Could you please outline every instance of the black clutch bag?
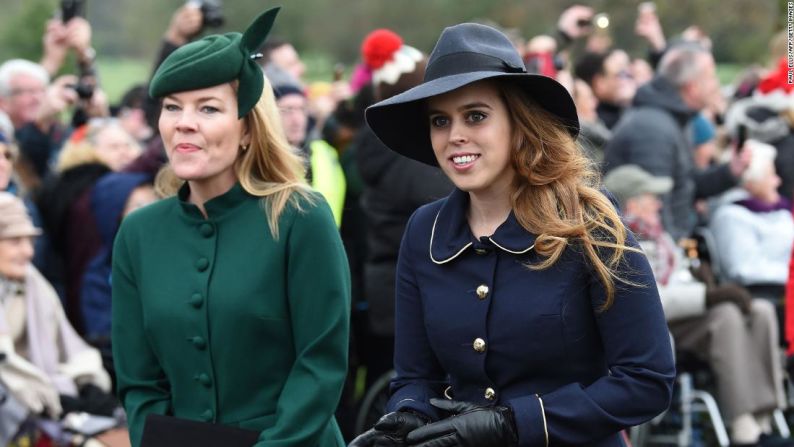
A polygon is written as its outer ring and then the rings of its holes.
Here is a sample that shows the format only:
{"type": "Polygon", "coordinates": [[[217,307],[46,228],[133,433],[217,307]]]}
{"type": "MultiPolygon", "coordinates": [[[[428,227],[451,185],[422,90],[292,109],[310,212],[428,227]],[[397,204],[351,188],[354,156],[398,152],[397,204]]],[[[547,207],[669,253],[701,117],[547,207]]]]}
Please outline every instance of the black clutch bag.
{"type": "Polygon", "coordinates": [[[182,446],[199,447],[252,447],[258,440],[259,432],[218,424],[207,423],[153,414],[149,414],[146,419],[140,447],[178,447],[182,446]]]}

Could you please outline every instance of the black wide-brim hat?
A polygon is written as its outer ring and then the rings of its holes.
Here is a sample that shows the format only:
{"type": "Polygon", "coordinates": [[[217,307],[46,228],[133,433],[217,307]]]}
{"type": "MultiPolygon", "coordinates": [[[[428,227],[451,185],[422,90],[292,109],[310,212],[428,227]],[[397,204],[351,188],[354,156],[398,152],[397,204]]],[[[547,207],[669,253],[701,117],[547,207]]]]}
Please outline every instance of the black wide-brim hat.
{"type": "Polygon", "coordinates": [[[558,118],[574,139],[579,133],[579,124],[575,105],[568,91],[554,79],[545,76],[527,73],[523,61],[507,37],[493,27],[472,23],[465,23],[446,28],[442,33],[429,58],[423,83],[409,90],[373,105],[366,110],[367,123],[381,141],[389,148],[405,156],[433,166],[438,166],[430,141],[430,129],[424,99],[452,91],[478,81],[488,79],[509,79],[520,87],[541,107],[558,118]]]}

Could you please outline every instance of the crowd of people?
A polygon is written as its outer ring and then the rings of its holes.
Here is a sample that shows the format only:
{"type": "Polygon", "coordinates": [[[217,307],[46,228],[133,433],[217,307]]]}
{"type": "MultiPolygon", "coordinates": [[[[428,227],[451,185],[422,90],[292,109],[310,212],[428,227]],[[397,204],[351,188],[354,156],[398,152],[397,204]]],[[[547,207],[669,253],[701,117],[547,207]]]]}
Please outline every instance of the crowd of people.
{"type": "MultiPolygon", "coordinates": [[[[676,356],[686,353],[706,364],[714,377],[716,399],[734,445],[794,445],[774,432],[773,415],[787,412],[787,382],[794,373],[794,85],[789,84],[783,33],[772,39],[767,66],[748,67],[732,85],[720,86],[708,35],[695,25],[670,38],[651,2],[639,7],[634,31],[649,47],[639,58],[618,47],[587,5],[565,8],[551,33],[525,39],[514,30],[467,23],[445,29],[431,53],[405,43],[398,30],[378,29],[361,38],[361,59],[347,79],[309,83],[299,51],[290,42],[267,36],[279,10],[265,11],[244,32],[204,36],[202,10],[190,2],[175,11],[154,61],[153,73],[111,106],[99,80],[90,24],[83,16],[47,22],[41,61],[13,59],[0,63],[0,445],[75,445],[96,434],[67,416],[86,413],[136,447],[175,427],[165,416],[252,430],[261,445],[441,446],[626,445],[626,429],[652,419],[671,405],[676,356]],[[385,415],[362,434],[353,429],[362,390],[393,373],[385,415]],[[75,74],[60,74],[70,52],[76,62],[75,74]]],[[[197,431],[189,445],[238,435],[197,431]]]]}

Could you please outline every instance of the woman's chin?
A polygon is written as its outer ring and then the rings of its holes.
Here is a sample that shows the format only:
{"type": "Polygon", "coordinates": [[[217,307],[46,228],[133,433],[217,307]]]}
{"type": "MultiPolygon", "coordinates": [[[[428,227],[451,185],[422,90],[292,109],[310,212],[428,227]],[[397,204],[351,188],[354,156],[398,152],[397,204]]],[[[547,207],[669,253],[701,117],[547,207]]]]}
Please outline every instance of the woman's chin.
{"type": "Polygon", "coordinates": [[[197,169],[197,167],[193,166],[181,166],[177,165],[177,166],[172,165],[173,172],[178,178],[184,181],[193,181],[200,180],[205,177],[201,169],[197,169]]]}
{"type": "Polygon", "coordinates": [[[23,266],[17,266],[6,269],[6,271],[0,272],[0,274],[10,280],[15,281],[23,281],[25,278],[27,270],[27,265],[23,266]]]}
{"type": "Polygon", "coordinates": [[[455,175],[448,176],[457,189],[469,193],[475,193],[483,189],[485,185],[483,184],[484,182],[472,176],[455,175]]]}

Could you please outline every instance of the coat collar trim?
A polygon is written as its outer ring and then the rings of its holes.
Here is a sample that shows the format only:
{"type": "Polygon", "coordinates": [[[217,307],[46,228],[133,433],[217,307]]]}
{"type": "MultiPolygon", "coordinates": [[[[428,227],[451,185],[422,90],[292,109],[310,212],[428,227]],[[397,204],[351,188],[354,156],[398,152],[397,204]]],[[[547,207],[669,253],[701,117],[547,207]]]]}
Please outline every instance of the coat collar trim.
{"type": "MultiPolygon", "coordinates": [[[[247,200],[250,196],[242,187],[239,182],[234,184],[230,190],[223,194],[211,199],[204,203],[204,207],[207,213],[208,219],[216,219],[221,218],[239,205],[247,200]]],[[[204,216],[196,205],[189,202],[190,186],[186,181],[180,188],[177,194],[178,200],[184,215],[194,219],[205,220],[204,216]]]]}
{"type": "Polygon", "coordinates": [[[534,248],[536,236],[525,230],[518,222],[512,210],[507,219],[496,230],[492,235],[486,238],[476,239],[469,228],[466,213],[469,201],[468,194],[456,188],[451,194],[445,199],[435,217],[431,231],[429,247],[429,256],[432,262],[439,265],[447,263],[455,259],[465,252],[470,247],[480,245],[492,245],[508,253],[515,254],[525,254],[534,248]]]}

